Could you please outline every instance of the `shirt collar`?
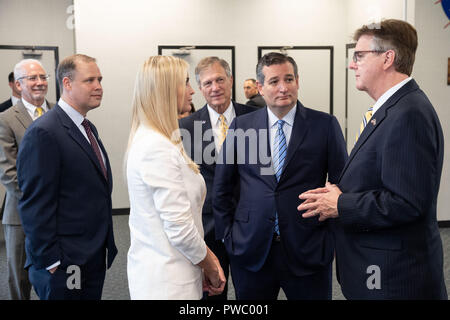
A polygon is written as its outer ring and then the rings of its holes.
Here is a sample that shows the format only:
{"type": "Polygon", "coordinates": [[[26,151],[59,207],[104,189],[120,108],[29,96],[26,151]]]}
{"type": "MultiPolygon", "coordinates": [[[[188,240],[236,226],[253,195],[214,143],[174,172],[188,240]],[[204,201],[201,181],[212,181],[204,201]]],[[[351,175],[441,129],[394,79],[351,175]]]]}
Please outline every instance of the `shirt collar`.
{"type": "Polygon", "coordinates": [[[11,96],[11,101],[13,106],[17,104],[17,102],[21,100],[21,99],[14,96],[11,96]]]}
{"type": "MultiPolygon", "coordinates": [[[[22,98],[21,100],[25,107],[25,108],[31,112],[31,114],[35,114],[35,109],[36,111],[37,106],[35,106],[24,99],[22,98]]],[[[44,109],[44,111],[47,111],[47,105],[45,99],[43,103],[41,106],[38,106],[44,109]]]]}
{"type": "MultiPolygon", "coordinates": [[[[297,107],[297,103],[281,120],[284,120],[286,124],[287,124],[292,127],[294,122],[297,107]]],[[[280,120],[277,116],[275,116],[273,112],[269,109],[271,108],[267,108],[268,114],[269,124],[269,128],[271,128],[276,125],[277,121],[280,120]]]]}
{"type": "Polygon", "coordinates": [[[61,98],[60,99],[58,103],[58,104],[63,110],[71,119],[77,126],[80,126],[84,119],[84,116],[82,115],[76,110],[61,98]]]}
{"type": "MultiPolygon", "coordinates": [[[[224,115],[227,125],[229,126],[234,117],[233,106],[232,102],[230,100],[230,103],[227,109],[223,112],[223,117],[224,115]]],[[[211,122],[212,125],[216,125],[220,116],[219,112],[218,114],[209,104],[207,106],[211,122]]]]}
{"type": "Polygon", "coordinates": [[[408,82],[413,79],[411,78],[413,77],[408,77],[408,78],[402,81],[385,92],[376,102],[373,107],[373,114],[393,95],[402,87],[408,82]]]}

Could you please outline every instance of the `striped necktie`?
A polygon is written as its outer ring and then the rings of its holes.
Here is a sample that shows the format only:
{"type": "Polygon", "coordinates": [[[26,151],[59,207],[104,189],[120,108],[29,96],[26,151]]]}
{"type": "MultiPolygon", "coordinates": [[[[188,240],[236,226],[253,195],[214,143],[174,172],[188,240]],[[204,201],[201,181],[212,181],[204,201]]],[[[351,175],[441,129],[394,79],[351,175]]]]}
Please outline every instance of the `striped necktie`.
{"type": "Polygon", "coordinates": [[[90,121],[85,118],[81,124],[84,127],[92,148],[96,156],[105,178],[108,179],[106,166],[103,160],[99,146],[95,137],[92,131],[90,121]]]}
{"type": "MultiPolygon", "coordinates": [[[[274,154],[273,161],[274,171],[278,183],[282,172],[287,150],[286,138],[283,130],[283,126],[285,122],[284,120],[278,120],[277,122],[278,128],[275,137],[274,146],[274,150],[273,154],[274,154]]],[[[279,214],[275,213],[275,221],[274,232],[279,235],[278,215],[279,214]]]]}
{"type": "Polygon", "coordinates": [[[363,131],[365,127],[371,118],[373,114],[373,106],[368,109],[368,110],[364,115],[363,120],[361,123],[359,133],[357,134],[355,144],[356,142],[363,131]]]}

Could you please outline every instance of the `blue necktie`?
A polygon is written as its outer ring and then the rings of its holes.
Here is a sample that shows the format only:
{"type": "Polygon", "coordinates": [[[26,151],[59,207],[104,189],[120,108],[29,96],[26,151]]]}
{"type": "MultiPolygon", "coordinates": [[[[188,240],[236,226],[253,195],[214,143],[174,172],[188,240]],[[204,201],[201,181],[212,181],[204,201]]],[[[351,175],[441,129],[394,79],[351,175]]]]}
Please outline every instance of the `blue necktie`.
{"type": "MultiPolygon", "coordinates": [[[[273,161],[274,171],[278,183],[282,172],[287,149],[286,138],[283,130],[283,126],[286,121],[278,120],[277,122],[278,128],[275,137],[274,146],[274,150],[273,154],[274,154],[273,161]]],[[[279,235],[278,215],[279,214],[275,213],[275,222],[274,231],[279,235]]]]}

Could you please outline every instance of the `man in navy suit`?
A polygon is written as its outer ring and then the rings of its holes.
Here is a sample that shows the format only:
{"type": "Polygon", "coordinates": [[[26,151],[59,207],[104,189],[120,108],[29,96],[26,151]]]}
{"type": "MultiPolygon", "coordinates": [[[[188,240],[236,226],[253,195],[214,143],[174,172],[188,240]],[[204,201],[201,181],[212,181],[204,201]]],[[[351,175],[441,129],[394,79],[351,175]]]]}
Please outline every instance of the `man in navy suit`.
{"type": "MultiPolygon", "coordinates": [[[[256,108],[239,104],[231,100],[233,79],[229,65],[226,61],[217,57],[206,57],[199,62],[195,71],[197,83],[207,103],[204,107],[188,117],[180,120],[180,126],[183,137],[183,143],[186,151],[199,166],[207,188],[207,193],[202,212],[202,217],[206,243],[219,259],[222,268],[227,280],[229,272],[229,259],[223,244],[220,240],[216,240],[212,204],[212,188],[216,164],[216,158],[222,145],[221,122],[220,118],[224,117],[225,126],[229,126],[235,117],[254,111],[256,108]]],[[[227,284],[222,294],[205,298],[211,300],[227,300],[227,284]]]]}
{"type": "Polygon", "coordinates": [[[111,170],[107,154],[94,126],[85,118],[87,113],[100,105],[103,93],[101,84],[102,76],[94,58],[78,54],[66,58],[58,65],[57,76],[62,92],[61,98],[56,106],[33,123],[27,130],[21,144],[17,162],[18,182],[23,195],[19,202],[19,211],[26,237],[26,247],[27,259],[25,266],[29,271],[30,281],[41,299],[101,299],[106,267],[110,267],[117,252],[113,236],[111,192],[112,188],[111,170]]]}
{"type": "Polygon", "coordinates": [[[344,296],[349,299],[447,299],[443,270],[443,250],[436,215],[436,207],[443,162],[444,142],[442,130],[437,114],[425,94],[411,77],[418,42],[416,30],[407,22],[396,20],[384,20],[378,26],[364,26],[356,31],[354,38],[357,42],[353,59],[349,67],[355,71],[357,89],[365,91],[376,101],[365,121],[365,126],[352,151],[337,185],[330,185],[303,194],[299,197],[306,200],[298,209],[307,211],[302,216],[324,221],[332,217],[335,226],[337,274],[344,296]]]}
{"type": "Polygon", "coordinates": [[[306,108],[298,100],[299,78],[296,62],[291,58],[279,53],[272,52],[263,56],[257,66],[257,78],[259,91],[266,101],[267,106],[252,113],[236,118],[231,125],[217,164],[213,190],[213,204],[217,238],[223,240],[230,258],[232,277],[238,299],[276,299],[281,287],[289,299],[331,299],[331,265],[334,254],[334,242],[327,223],[302,219],[296,209],[299,202],[297,194],[323,184],[327,181],[336,182],[347,158],[345,143],[341,129],[335,117],[325,113],[306,108]],[[233,186],[240,182],[240,197],[235,211],[233,200],[233,186]]]}

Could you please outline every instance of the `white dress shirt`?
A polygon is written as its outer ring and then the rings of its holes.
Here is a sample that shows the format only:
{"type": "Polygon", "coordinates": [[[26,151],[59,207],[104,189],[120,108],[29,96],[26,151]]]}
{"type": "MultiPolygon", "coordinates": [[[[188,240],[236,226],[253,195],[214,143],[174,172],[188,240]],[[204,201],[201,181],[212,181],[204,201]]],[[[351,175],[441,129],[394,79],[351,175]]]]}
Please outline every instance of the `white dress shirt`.
{"type": "MultiPolygon", "coordinates": [[[[75,124],[80,131],[89,143],[90,144],[91,144],[87,134],[83,125],[81,124],[84,120],[85,119],[83,115],[82,115],[61,98],[58,102],[58,104],[63,110],[70,118],[75,124]]],[[[105,157],[99,145],[98,146],[105,166],[106,169],[106,164],[105,157]]],[[[94,139],[96,139],[95,137],[94,135],[94,139]]],[[[97,143],[98,144],[98,140],[97,143]]]]}
{"type": "Polygon", "coordinates": [[[411,77],[409,77],[391,88],[384,93],[376,102],[373,107],[373,113],[371,114],[375,114],[375,113],[389,98],[402,87],[413,78],[411,77]]]}
{"type": "MultiPolygon", "coordinates": [[[[221,147],[219,143],[220,139],[219,140],[220,132],[220,119],[219,121],[220,114],[216,112],[213,108],[208,105],[207,106],[208,110],[211,124],[213,131],[215,146],[217,152],[219,152],[221,147]]],[[[225,122],[229,128],[231,122],[235,119],[236,115],[232,102],[230,100],[230,103],[228,107],[223,114],[225,118],[225,122]]]]}
{"type": "MultiPolygon", "coordinates": [[[[38,117],[37,111],[36,110],[38,106],[35,106],[24,99],[22,97],[22,102],[33,121],[37,119],[38,117]]],[[[40,106],[46,113],[48,110],[48,109],[46,101],[44,100],[43,104],[40,106]]]]}
{"type": "Polygon", "coordinates": [[[14,96],[11,96],[12,106],[16,105],[19,100],[21,100],[21,98],[18,98],[14,96]]]}

